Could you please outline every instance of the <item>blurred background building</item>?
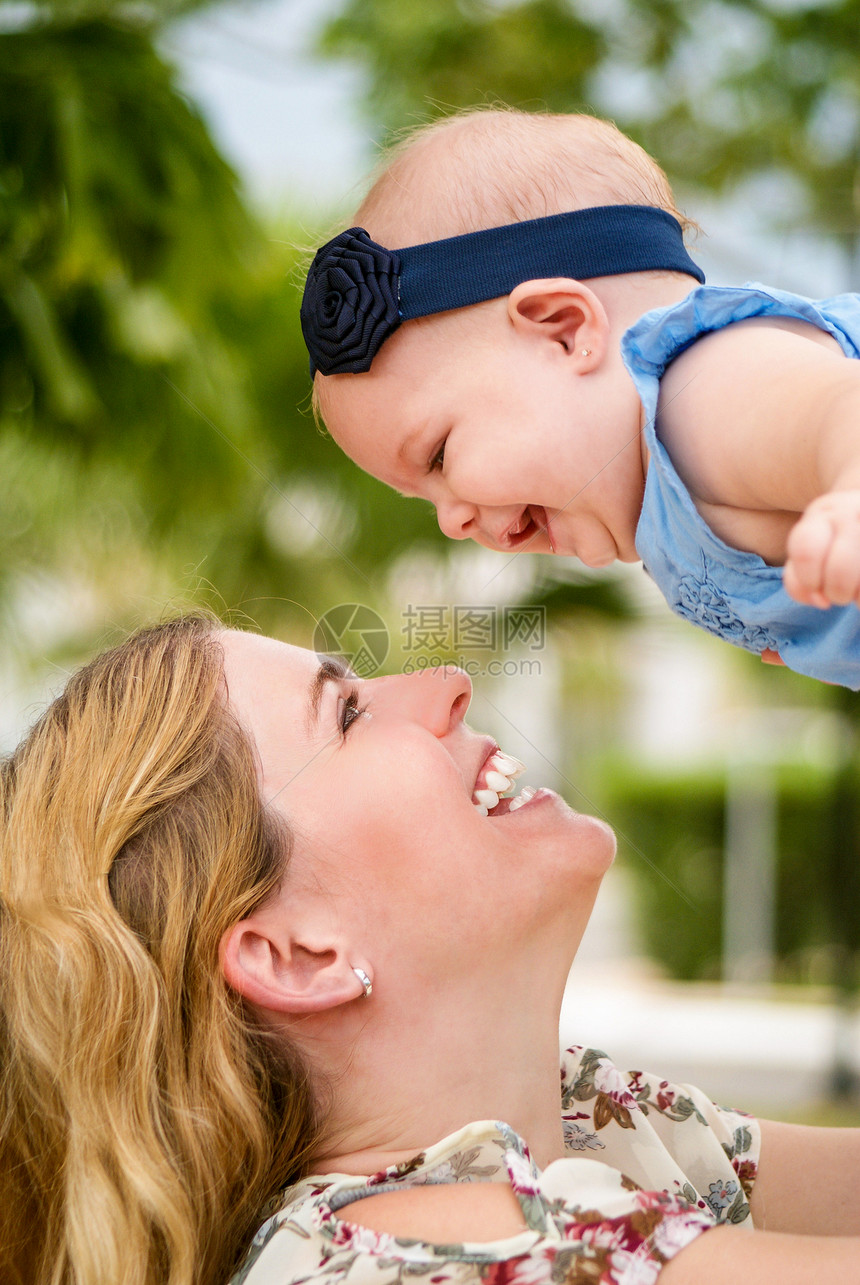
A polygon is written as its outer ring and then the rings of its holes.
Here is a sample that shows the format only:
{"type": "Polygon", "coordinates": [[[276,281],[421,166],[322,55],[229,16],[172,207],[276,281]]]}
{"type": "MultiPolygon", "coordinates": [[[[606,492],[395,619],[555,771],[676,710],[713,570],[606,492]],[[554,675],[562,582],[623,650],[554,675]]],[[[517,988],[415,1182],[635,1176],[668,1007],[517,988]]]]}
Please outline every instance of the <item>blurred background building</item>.
{"type": "Polygon", "coordinates": [[[0,740],[7,749],[72,665],[142,620],[195,603],[308,647],[326,614],[350,603],[376,613],[387,636],[384,670],[455,659],[476,677],[472,719],[530,766],[527,780],[559,787],[576,807],[601,811],[621,832],[620,856],[573,974],[563,1032],[693,1079],[742,1104],[807,1118],[825,1096],[857,1108],[860,1043],[855,1007],[860,953],[857,697],[768,667],[677,622],[636,566],[596,573],[554,560],[496,555],[443,541],[428,505],[403,500],[353,468],[314,424],[297,307],[308,253],[347,220],[380,147],[395,131],[458,107],[490,102],[607,114],[662,161],[686,211],[704,230],[693,250],[713,283],[754,278],[819,297],[860,286],[860,0],[149,0],[0,0],[0,505],[0,740]]]}

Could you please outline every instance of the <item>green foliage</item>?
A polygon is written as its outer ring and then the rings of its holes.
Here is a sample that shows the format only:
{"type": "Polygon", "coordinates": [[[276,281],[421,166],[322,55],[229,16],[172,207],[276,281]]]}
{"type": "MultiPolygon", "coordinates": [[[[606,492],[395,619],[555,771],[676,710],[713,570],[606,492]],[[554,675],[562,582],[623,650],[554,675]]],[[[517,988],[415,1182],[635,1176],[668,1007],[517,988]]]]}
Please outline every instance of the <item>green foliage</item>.
{"type": "Polygon", "coordinates": [[[723,192],[768,171],[790,176],[802,199],[786,200],[785,189],[776,189],[765,215],[775,224],[802,223],[835,236],[852,248],[856,236],[860,163],[860,3],[856,0],[837,0],[815,5],[783,5],[755,0],[722,0],[720,4],[678,1],[657,6],[658,22],[651,24],[648,5],[637,5],[640,19],[619,44],[618,74],[648,67],[655,104],[637,116],[628,114],[626,123],[638,124],[637,135],[677,179],[723,192]]]}
{"type": "Polygon", "coordinates": [[[582,85],[607,51],[600,27],[579,17],[566,0],[529,0],[525,3],[498,5],[482,0],[439,0],[431,5],[392,0],[352,0],[325,30],[320,42],[321,52],[362,62],[370,74],[367,104],[372,120],[393,128],[428,118],[428,102],[434,103],[434,111],[499,99],[520,105],[562,104],[569,109],[582,103],[582,85]]]}
{"type": "Polygon", "coordinates": [[[631,604],[628,596],[618,579],[609,579],[577,564],[569,565],[566,560],[555,560],[546,567],[547,559],[543,559],[544,567],[526,601],[528,605],[544,606],[548,622],[564,625],[584,611],[595,613],[604,620],[628,620],[631,615],[631,604]]]}
{"type": "MultiPolygon", "coordinates": [[[[200,432],[193,417],[178,405],[164,378],[182,382],[208,411],[231,405],[232,360],[212,313],[253,258],[253,229],[236,192],[234,176],[212,146],[201,120],[180,95],[144,33],[98,22],[9,33],[0,40],[0,182],[4,197],[0,226],[0,409],[28,433],[73,447],[89,459],[121,456],[148,481],[153,508],[163,510],[199,486],[200,432]],[[164,464],[180,479],[180,495],[165,493],[164,464]]],[[[223,477],[223,452],[209,446],[223,477]]]]}
{"type": "MultiPolygon", "coordinates": [[[[0,595],[6,644],[15,637],[17,607],[50,572],[60,581],[98,584],[121,620],[151,609],[177,590],[190,599],[216,591],[216,602],[241,607],[270,629],[290,613],[307,621],[341,599],[379,599],[378,569],[417,535],[436,539],[428,513],[361,475],[313,425],[306,354],[299,330],[297,281],[304,255],[287,228],[270,235],[248,211],[235,177],[153,44],[154,20],[177,6],[147,6],[151,22],[127,21],[131,6],[90,4],[74,10],[108,14],[106,20],[71,21],[71,7],[44,5],[45,20],[0,35],[0,452],[5,483],[0,517],[0,595]]],[[[84,611],[76,636],[93,624],[84,611]]]]}
{"type": "Polygon", "coordinates": [[[621,772],[609,782],[606,809],[621,835],[630,834],[639,852],[620,842],[620,855],[635,877],[637,926],[648,955],[662,963],[671,977],[689,980],[719,976],[720,956],[723,788],[720,778],[680,779],[621,772]]]}
{"type": "Polygon", "coordinates": [[[568,0],[449,0],[428,6],[415,0],[349,0],[319,38],[322,52],[358,62],[367,73],[366,107],[373,122],[392,130],[449,110],[499,98],[517,107],[594,111],[611,116],[662,162],[675,182],[722,192],[769,171],[789,175],[803,200],[787,199],[785,185],[774,188],[766,214],[774,224],[804,221],[853,245],[857,225],[860,161],[860,0],[829,0],[814,4],[783,4],[770,0],[618,0],[602,9],[568,0]]]}
{"type": "MultiPolygon", "coordinates": [[[[607,781],[606,808],[620,832],[634,838],[635,848],[621,840],[620,853],[635,879],[637,926],[650,956],[660,961],[671,977],[687,980],[714,980],[720,977],[723,898],[723,861],[725,782],[721,773],[659,775],[638,769],[616,768],[607,781]]],[[[833,976],[832,925],[826,858],[832,783],[828,773],[783,768],[778,777],[777,821],[776,954],[780,981],[827,983],[833,976]]],[[[849,899],[855,894],[854,882],[842,892],[849,899]]],[[[856,953],[860,942],[851,943],[856,953]]]]}
{"type": "Polygon", "coordinates": [[[240,437],[249,415],[235,394],[237,362],[214,318],[214,310],[252,257],[254,230],[237,194],[234,176],[216,152],[199,117],[179,94],[144,30],[98,22],[34,25],[0,37],[0,385],[0,425],[9,486],[4,487],[0,581],[7,637],[23,585],[52,567],[57,575],[109,580],[119,554],[131,570],[130,546],[154,546],[185,512],[211,511],[216,494],[227,504],[242,504],[244,485],[230,450],[174,390],[178,386],[206,413],[225,414],[240,437]],[[122,541],[112,520],[98,521],[103,504],[124,511],[122,541]]]}
{"type": "MultiPolygon", "coordinates": [[[[28,8],[32,11],[32,22],[75,25],[83,22],[106,19],[139,27],[157,27],[168,19],[187,13],[211,3],[211,0],[29,0],[28,8]]],[[[0,19],[5,10],[13,12],[15,25],[25,25],[19,18],[22,7],[20,0],[0,0],[0,19]]]]}

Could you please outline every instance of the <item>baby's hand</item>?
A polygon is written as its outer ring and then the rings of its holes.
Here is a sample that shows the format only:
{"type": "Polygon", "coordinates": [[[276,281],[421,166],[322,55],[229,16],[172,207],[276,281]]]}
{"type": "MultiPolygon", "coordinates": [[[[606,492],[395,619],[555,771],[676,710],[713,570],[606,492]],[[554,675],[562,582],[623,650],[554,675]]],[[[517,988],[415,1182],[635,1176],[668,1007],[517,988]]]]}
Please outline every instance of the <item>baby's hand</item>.
{"type": "Polygon", "coordinates": [[[812,502],[792,529],[788,537],[784,581],[786,591],[799,602],[821,608],[852,603],[860,605],[860,489],[826,493],[812,502]]]}

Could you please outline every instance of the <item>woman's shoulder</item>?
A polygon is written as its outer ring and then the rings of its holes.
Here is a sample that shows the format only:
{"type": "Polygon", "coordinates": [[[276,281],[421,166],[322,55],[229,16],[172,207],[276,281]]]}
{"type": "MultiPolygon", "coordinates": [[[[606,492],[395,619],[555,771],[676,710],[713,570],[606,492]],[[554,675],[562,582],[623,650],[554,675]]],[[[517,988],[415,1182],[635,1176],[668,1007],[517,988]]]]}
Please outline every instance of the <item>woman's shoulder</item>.
{"type": "Polygon", "coordinates": [[[438,1285],[493,1276],[503,1264],[527,1285],[551,1284],[560,1254],[627,1244],[631,1253],[664,1261],[701,1232],[720,1223],[742,1224],[748,1217],[747,1196],[755,1174],[758,1134],[754,1120],[713,1105],[701,1091],[640,1071],[623,1071],[603,1051],[575,1045],[561,1056],[561,1103],[566,1155],[539,1171],[524,1140],[504,1122],[475,1122],[401,1164],[367,1177],[334,1174],[312,1177],[285,1193],[281,1206],[260,1229],[235,1285],[302,1282],[344,1272],[372,1277],[374,1285],[401,1278],[404,1272],[431,1272],[438,1285]]]}
{"type": "Polygon", "coordinates": [[[629,1069],[619,1066],[605,1051],[591,1047],[575,1045],[564,1051],[561,1061],[561,1104],[568,1152],[592,1148],[612,1135],[604,1132],[612,1123],[625,1133],[647,1126],[658,1131],[666,1141],[687,1135],[701,1144],[706,1134],[715,1138],[729,1159],[756,1150],[760,1130],[757,1120],[743,1111],[715,1103],[705,1091],[695,1085],[670,1081],[659,1073],[640,1068],[629,1069]],[[579,1124],[575,1130],[567,1126],[579,1124]]]}
{"type": "Polygon", "coordinates": [[[643,1187],[678,1192],[715,1216],[718,1222],[744,1223],[749,1221],[749,1198],[757,1174],[761,1140],[759,1122],[745,1113],[715,1104],[706,1093],[694,1085],[675,1083],[658,1074],[640,1069],[622,1069],[602,1050],[574,1045],[562,1056],[562,1116],[567,1153],[594,1152],[643,1187]]]}
{"type": "Polygon", "coordinates": [[[463,1242],[513,1243],[523,1236],[526,1250],[533,1242],[509,1182],[505,1158],[515,1134],[499,1121],[473,1122],[407,1160],[368,1176],[340,1174],[313,1175],[283,1193],[280,1204],[256,1234],[245,1263],[230,1285],[261,1285],[269,1280],[268,1264],[277,1263],[279,1285],[317,1279],[349,1266],[351,1273],[371,1272],[377,1285],[395,1264],[432,1262],[440,1283],[447,1280],[450,1264],[458,1264],[456,1278],[463,1280],[463,1264],[472,1260],[463,1242]]]}
{"type": "Polygon", "coordinates": [[[380,1175],[363,1181],[337,1175],[325,1184],[311,1182],[291,1191],[284,1206],[259,1231],[245,1264],[231,1285],[302,1285],[328,1276],[391,1285],[409,1275],[431,1275],[435,1284],[552,1285],[583,1255],[597,1274],[583,1279],[622,1283],[629,1265],[651,1261],[655,1269],[716,1222],[712,1214],[677,1192],[644,1190],[624,1174],[598,1158],[571,1157],[553,1162],[541,1173],[532,1161],[525,1143],[505,1125],[488,1122],[482,1128],[486,1145],[496,1150],[496,1161],[484,1166],[475,1126],[469,1126],[472,1146],[458,1145],[446,1161],[436,1147],[438,1165],[427,1169],[425,1152],[410,1172],[380,1175]]]}

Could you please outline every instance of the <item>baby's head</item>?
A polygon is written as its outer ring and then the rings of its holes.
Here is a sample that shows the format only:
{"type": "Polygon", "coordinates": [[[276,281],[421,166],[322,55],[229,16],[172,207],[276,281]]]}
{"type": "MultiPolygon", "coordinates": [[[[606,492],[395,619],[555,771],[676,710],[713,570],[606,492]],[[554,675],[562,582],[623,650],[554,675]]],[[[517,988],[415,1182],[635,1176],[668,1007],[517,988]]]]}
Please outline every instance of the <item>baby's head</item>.
{"type": "Polygon", "coordinates": [[[471,538],[491,548],[574,554],[592,565],[636,558],[633,541],[643,479],[638,397],[619,357],[618,342],[626,326],[649,308],[683,297],[701,276],[683,248],[683,221],[663,171],[643,150],[607,122],[580,115],[539,115],[506,110],[478,110],[421,128],[393,151],[355,216],[356,228],[323,247],[312,266],[302,312],[315,378],[315,401],[336,442],[364,469],[405,494],[422,496],[435,504],[441,529],[452,538],[471,538]]]}

